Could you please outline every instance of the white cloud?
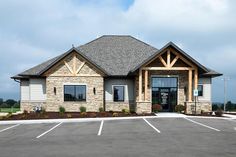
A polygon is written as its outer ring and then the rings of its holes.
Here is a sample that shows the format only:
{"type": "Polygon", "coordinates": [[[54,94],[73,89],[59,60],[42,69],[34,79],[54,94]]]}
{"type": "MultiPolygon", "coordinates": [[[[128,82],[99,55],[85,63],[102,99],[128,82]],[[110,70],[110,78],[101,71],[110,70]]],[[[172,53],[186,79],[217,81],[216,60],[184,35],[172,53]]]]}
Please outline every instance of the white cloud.
{"type": "MultiPolygon", "coordinates": [[[[35,1],[25,0],[19,1],[17,0],[13,1],[0,1],[0,16],[1,20],[0,31],[0,45],[1,49],[0,53],[3,63],[7,68],[0,67],[0,73],[7,73],[1,79],[0,85],[10,91],[12,88],[13,81],[8,77],[41,62],[49,58],[60,54],[69,49],[73,43],[75,45],[83,44],[103,34],[129,34],[149,43],[158,48],[164,46],[167,42],[172,41],[195,58],[204,64],[229,75],[236,76],[236,71],[231,67],[235,67],[234,59],[235,55],[236,44],[236,14],[233,13],[236,8],[236,2],[229,0],[135,0],[133,4],[125,9],[122,5],[122,1],[116,0],[94,1],[42,0],[35,1]]],[[[222,100],[222,94],[216,93],[217,97],[213,99],[218,101],[222,100]]],[[[214,86],[217,91],[220,87],[214,86]]]]}

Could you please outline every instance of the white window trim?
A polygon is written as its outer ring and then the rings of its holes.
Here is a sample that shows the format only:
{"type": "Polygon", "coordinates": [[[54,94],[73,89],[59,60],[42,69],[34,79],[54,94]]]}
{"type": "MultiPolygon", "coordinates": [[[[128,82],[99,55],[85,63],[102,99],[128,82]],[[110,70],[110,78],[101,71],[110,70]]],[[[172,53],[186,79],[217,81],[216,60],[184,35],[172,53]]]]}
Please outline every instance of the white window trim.
{"type": "Polygon", "coordinates": [[[125,93],[126,87],[128,85],[112,85],[112,101],[115,103],[119,103],[127,101],[126,100],[126,95],[125,97],[126,91],[125,93]],[[124,94],[123,92],[124,97],[124,101],[114,101],[114,86],[122,86],[124,89],[124,94]]]}

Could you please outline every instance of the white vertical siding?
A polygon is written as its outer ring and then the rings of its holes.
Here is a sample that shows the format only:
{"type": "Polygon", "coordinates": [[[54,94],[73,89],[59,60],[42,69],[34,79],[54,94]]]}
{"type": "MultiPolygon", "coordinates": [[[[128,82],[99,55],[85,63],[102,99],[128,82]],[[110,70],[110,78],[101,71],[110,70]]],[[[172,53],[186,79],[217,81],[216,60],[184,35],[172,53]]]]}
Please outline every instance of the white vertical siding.
{"type": "Polygon", "coordinates": [[[45,101],[46,99],[46,79],[30,79],[30,100],[33,101],[45,101]]]}
{"type": "Polygon", "coordinates": [[[131,79],[108,79],[104,81],[105,85],[105,100],[111,102],[113,101],[113,87],[111,86],[118,85],[124,85],[125,89],[124,87],[124,92],[125,98],[124,96],[125,101],[133,101],[134,99],[134,81],[131,79]]]}
{"type": "Polygon", "coordinates": [[[29,81],[27,80],[21,80],[20,86],[21,98],[22,101],[25,101],[30,99],[29,85],[29,81]]]}
{"type": "Polygon", "coordinates": [[[197,84],[202,85],[203,85],[203,96],[199,96],[198,99],[200,101],[211,101],[211,82],[212,84],[211,78],[199,78],[199,83],[197,84]]]}

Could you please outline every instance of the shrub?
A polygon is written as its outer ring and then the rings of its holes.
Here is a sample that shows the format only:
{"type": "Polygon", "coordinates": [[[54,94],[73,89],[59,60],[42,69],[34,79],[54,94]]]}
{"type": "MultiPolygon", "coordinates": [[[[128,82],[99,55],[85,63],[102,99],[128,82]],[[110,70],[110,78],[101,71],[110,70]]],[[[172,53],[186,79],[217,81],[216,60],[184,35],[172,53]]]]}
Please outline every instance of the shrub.
{"type": "Polygon", "coordinates": [[[125,114],[129,114],[130,113],[128,109],[122,109],[122,112],[125,114]]]}
{"type": "Polygon", "coordinates": [[[59,108],[59,112],[60,114],[64,114],[65,112],[65,108],[61,106],[59,108]]]}
{"type": "Polygon", "coordinates": [[[221,109],[217,109],[216,113],[215,111],[216,116],[217,116],[221,117],[223,114],[223,110],[221,109]]]}
{"type": "Polygon", "coordinates": [[[162,111],[162,106],[159,104],[156,104],[152,105],[152,108],[153,112],[158,112],[162,111]]]}
{"type": "Polygon", "coordinates": [[[113,117],[117,117],[118,115],[118,113],[113,113],[112,115],[113,117]]]}
{"type": "Polygon", "coordinates": [[[179,112],[185,111],[186,107],[184,105],[180,104],[175,106],[175,111],[181,113],[179,112]]]}
{"type": "Polygon", "coordinates": [[[86,112],[86,107],[82,106],[80,108],[80,112],[83,112],[81,113],[86,112]]]}
{"type": "Polygon", "coordinates": [[[99,112],[103,112],[104,111],[103,107],[100,107],[99,110],[99,112]]]}

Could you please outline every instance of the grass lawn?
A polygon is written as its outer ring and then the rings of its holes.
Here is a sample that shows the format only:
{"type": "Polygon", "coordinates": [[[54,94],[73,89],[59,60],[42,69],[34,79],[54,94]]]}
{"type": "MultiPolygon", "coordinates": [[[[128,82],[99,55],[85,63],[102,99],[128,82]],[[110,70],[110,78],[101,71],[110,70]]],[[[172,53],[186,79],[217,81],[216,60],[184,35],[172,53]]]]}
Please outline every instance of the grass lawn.
{"type": "Polygon", "coordinates": [[[0,112],[6,112],[6,113],[10,112],[14,113],[21,110],[19,109],[21,108],[0,108],[0,112]]]}

